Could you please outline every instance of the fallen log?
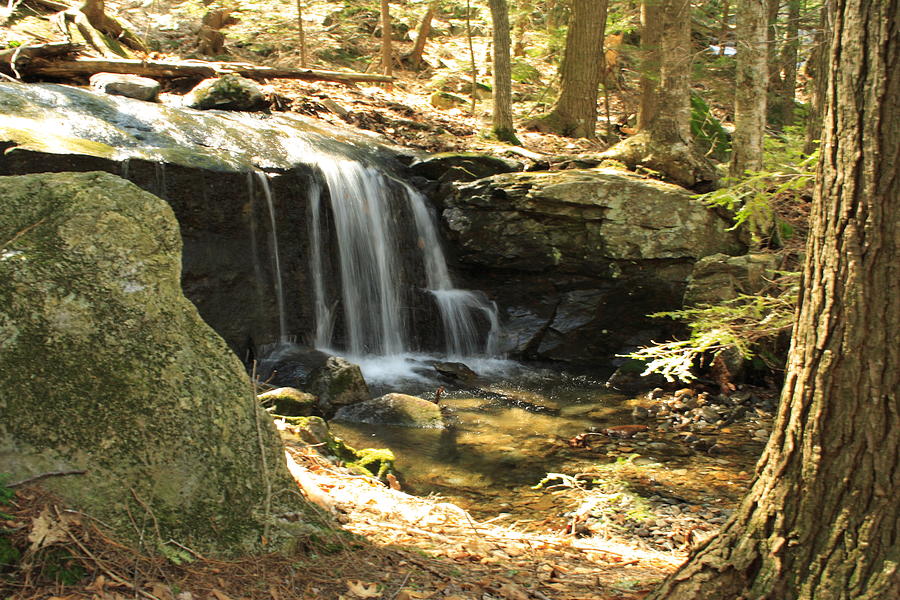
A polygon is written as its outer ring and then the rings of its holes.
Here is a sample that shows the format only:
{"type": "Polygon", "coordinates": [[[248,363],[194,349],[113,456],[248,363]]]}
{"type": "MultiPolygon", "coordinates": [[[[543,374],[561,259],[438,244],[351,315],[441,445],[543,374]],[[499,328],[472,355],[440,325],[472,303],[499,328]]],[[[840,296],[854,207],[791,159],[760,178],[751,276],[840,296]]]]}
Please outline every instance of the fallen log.
{"type": "Polygon", "coordinates": [[[151,61],[135,59],[122,59],[78,57],[74,58],[50,58],[35,56],[25,65],[17,65],[19,72],[23,75],[68,79],[87,76],[102,72],[139,75],[144,77],[205,79],[231,73],[254,79],[295,79],[321,81],[330,81],[350,84],[358,82],[388,82],[395,81],[393,77],[372,74],[304,69],[277,68],[243,63],[196,61],[151,61]]]}

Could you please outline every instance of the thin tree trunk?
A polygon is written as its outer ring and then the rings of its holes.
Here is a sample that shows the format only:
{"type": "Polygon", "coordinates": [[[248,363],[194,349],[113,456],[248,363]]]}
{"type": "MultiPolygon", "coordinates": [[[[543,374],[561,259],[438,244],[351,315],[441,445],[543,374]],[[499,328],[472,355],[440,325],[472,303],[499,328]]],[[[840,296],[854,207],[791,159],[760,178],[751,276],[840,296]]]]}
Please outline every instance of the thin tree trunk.
{"type": "Polygon", "coordinates": [[[773,434],[757,468],[757,476],[746,498],[718,536],[705,543],[648,599],[653,600],[892,600],[900,597],[900,354],[894,333],[900,329],[900,201],[900,68],[900,0],[832,0],[833,32],[829,57],[825,124],[801,296],[784,389],[773,434]]]}
{"type": "Polygon", "coordinates": [[[747,170],[760,171],[763,164],[763,139],[765,128],[768,74],[767,69],[767,34],[768,26],[765,0],[740,0],[738,6],[735,99],[735,130],[730,173],[732,177],[741,177],[747,170]]]}
{"type": "Polygon", "coordinates": [[[392,35],[391,20],[388,0],[381,0],[381,9],[382,57],[382,71],[385,76],[392,76],[393,63],[392,58],[392,35]]]}
{"type": "Polygon", "coordinates": [[[728,25],[729,12],[730,12],[729,0],[724,0],[723,5],[720,26],[719,38],[718,42],[719,42],[718,56],[724,56],[726,47],[725,40],[727,39],[729,26],[728,25]]]}
{"type": "Polygon", "coordinates": [[[566,40],[565,56],[561,66],[561,90],[559,98],[550,113],[534,121],[537,127],[572,137],[596,138],[597,108],[600,82],[604,72],[603,42],[607,12],[607,0],[574,0],[566,40]]]}
{"type": "Polygon", "coordinates": [[[797,67],[799,51],[799,28],[801,0],[787,0],[787,7],[788,11],[783,42],[780,50],[777,70],[780,75],[777,79],[777,86],[769,96],[775,103],[769,108],[770,122],[780,132],[785,126],[793,125],[794,115],[795,90],[797,79],[797,67]]]}
{"type": "Polygon", "coordinates": [[[499,140],[518,144],[513,123],[511,78],[510,41],[510,27],[506,0],[489,0],[493,29],[493,104],[492,127],[494,133],[499,140]]]}
{"type": "Polygon", "coordinates": [[[471,0],[467,0],[466,5],[466,33],[469,52],[470,64],[471,90],[471,112],[474,116],[477,102],[477,69],[474,50],[471,22],[471,0]]]}
{"type": "Polygon", "coordinates": [[[814,43],[807,61],[806,68],[807,76],[811,79],[807,90],[810,100],[808,105],[804,153],[808,155],[816,150],[822,131],[824,101],[826,89],[829,48],[831,32],[830,14],[826,7],[822,7],[821,12],[819,27],[814,36],[814,43]]]}
{"type": "Polygon", "coordinates": [[[297,17],[299,40],[301,54],[300,63],[301,68],[306,68],[308,65],[307,48],[305,32],[303,20],[303,0],[297,0],[296,4],[297,8],[297,17]]]}
{"type": "Polygon", "coordinates": [[[656,105],[663,109],[654,111],[652,116],[647,122],[647,128],[651,137],[651,143],[682,143],[690,146],[690,66],[692,61],[691,42],[691,5],[689,0],[660,0],[653,9],[658,11],[656,18],[663,33],[659,38],[659,79],[655,101],[656,105]]]}
{"type": "Polygon", "coordinates": [[[644,0],[641,4],[640,12],[641,28],[641,62],[639,86],[640,90],[640,101],[637,120],[637,130],[646,130],[655,114],[656,108],[657,88],[659,84],[660,56],[660,43],[662,36],[662,28],[660,8],[656,0],[644,0]]]}
{"type": "Polygon", "coordinates": [[[428,37],[431,31],[432,22],[437,6],[437,2],[431,2],[428,7],[419,27],[415,43],[409,57],[409,61],[412,68],[417,70],[421,67],[424,51],[428,37]]]}

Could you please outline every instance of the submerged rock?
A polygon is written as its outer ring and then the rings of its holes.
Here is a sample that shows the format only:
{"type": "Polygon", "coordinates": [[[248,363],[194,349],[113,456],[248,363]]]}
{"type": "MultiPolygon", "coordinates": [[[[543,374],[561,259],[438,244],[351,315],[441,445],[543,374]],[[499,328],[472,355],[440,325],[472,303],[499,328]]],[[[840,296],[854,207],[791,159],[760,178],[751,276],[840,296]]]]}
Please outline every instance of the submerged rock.
{"type": "Polygon", "coordinates": [[[429,363],[439,375],[445,378],[458,383],[471,383],[477,379],[478,375],[470,368],[465,364],[460,362],[438,361],[433,361],[429,363]]]}
{"type": "MultiPolygon", "coordinates": [[[[297,511],[281,445],[268,415],[259,409],[242,364],[181,293],[181,239],[172,210],[164,201],[111,174],[101,173],[63,173],[0,178],[0,365],[0,465],[16,479],[52,471],[84,469],[85,475],[51,478],[41,483],[74,506],[107,523],[125,537],[135,535],[129,515],[151,510],[163,540],[172,538],[202,552],[221,555],[261,549],[270,518],[282,509],[297,511]]],[[[278,547],[284,536],[272,528],[268,533],[268,549],[278,547]]]]}
{"type": "Polygon", "coordinates": [[[438,405],[418,397],[396,393],[391,393],[383,396],[350,406],[342,407],[334,417],[336,421],[376,424],[394,425],[408,427],[431,428],[444,428],[443,416],[438,405]]]}

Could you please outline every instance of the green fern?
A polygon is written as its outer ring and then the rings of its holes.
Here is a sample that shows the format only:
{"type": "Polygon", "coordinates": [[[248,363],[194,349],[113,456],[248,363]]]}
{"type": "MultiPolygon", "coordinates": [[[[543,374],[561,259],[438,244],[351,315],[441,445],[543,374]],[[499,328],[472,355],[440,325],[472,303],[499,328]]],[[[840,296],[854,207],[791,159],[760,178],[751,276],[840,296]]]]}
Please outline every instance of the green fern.
{"type": "Polygon", "coordinates": [[[798,294],[799,272],[781,273],[774,289],[767,294],[745,295],[714,305],[704,305],[675,311],[656,313],[649,316],[657,318],[668,318],[684,321],[691,332],[687,339],[664,342],[643,348],[624,356],[644,362],[646,366],[643,374],[656,373],[663,375],[668,381],[690,381],[696,378],[693,369],[705,359],[710,360],[727,349],[734,349],[744,359],[760,358],[770,367],[775,367],[770,353],[760,351],[765,343],[773,340],[792,327],[794,310],[798,294]]]}

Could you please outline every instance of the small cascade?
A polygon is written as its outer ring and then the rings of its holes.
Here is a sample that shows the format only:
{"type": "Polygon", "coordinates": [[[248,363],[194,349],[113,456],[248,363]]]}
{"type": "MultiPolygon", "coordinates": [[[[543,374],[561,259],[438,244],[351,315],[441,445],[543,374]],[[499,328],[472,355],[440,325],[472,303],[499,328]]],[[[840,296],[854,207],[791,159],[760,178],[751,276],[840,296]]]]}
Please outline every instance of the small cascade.
{"type": "Polygon", "coordinates": [[[250,197],[254,197],[254,183],[258,182],[266,202],[269,218],[269,244],[271,251],[271,256],[276,299],[279,323],[279,341],[287,341],[287,331],[285,305],[278,244],[276,219],[272,192],[267,175],[260,171],[248,172],[248,189],[250,197]]]}
{"type": "MultiPolygon", "coordinates": [[[[397,357],[409,354],[416,346],[410,338],[410,299],[403,286],[425,289],[432,298],[443,325],[443,349],[446,355],[455,359],[494,356],[500,329],[496,308],[480,293],[454,288],[437,232],[436,222],[421,194],[410,186],[389,177],[382,171],[355,161],[341,158],[321,157],[316,163],[323,175],[329,198],[339,274],[345,352],[356,360],[364,360],[368,357],[397,357]],[[403,254],[413,257],[417,264],[403,266],[403,254]]],[[[319,349],[334,348],[336,322],[335,306],[329,304],[325,288],[326,266],[323,190],[316,189],[311,195],[310,210],[311,269],[315,299],[316,330],[315,343],[319,349]]]]}
{"type": "Polygon", "coordinates": [[[423,256],[427,280],[427,288],[434,298],[443,321],[447,355],[457,359],[475,356],[495,356],[500,332],[496,306],[479,293],[467,290],[455,289],[451,280],[433,217],[420,193],[404,183],[411,211],[414,216],[423,256]],[[475,317],[478,313],[491,325],[485,340],[481,342],[475,317]]]}

